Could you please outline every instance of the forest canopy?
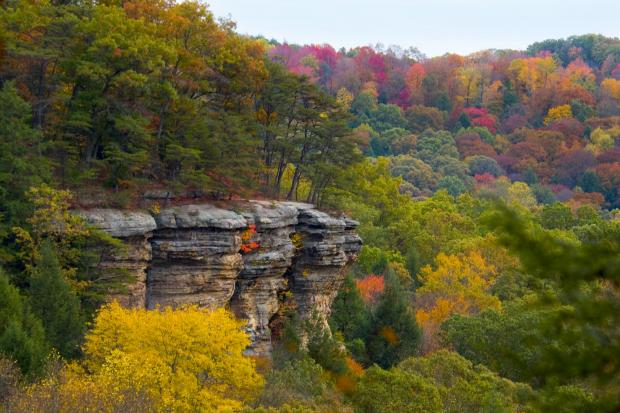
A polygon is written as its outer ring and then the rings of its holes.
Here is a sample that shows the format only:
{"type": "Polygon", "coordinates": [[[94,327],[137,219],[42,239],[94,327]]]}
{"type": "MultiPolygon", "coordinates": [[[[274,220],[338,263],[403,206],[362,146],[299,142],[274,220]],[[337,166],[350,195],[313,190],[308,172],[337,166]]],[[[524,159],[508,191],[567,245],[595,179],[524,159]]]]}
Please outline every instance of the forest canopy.
{"type": "Polygon", "coordinates": [[[204,2],[157,0],[92,1],[0,0],[0,411],[342,412],[614,412],[620,410],[620,289],[620,39],[589,34],[532,43],[526,50],[485,50],[465,56],[450,54],[429,58],[415,50],[364,46],[337,50],[326,44],[297,45],[238,34],[233,21],[215,18],[204,2]],[[304,201],[357,219],[364,246],[334,299],[330,320],[300,320],[288,314],[270,360],[251,358],[245,352],[251,337],[227,309],[208,311],[194,306],[156,311],[125,309],[105,298],[117,286],[92,266],[105,253],[120,248],[119,241],[89,226],[71,211],[77,208],[106,207],[158,210],[164,202],[223,202],[249,198],[304,201]]]}

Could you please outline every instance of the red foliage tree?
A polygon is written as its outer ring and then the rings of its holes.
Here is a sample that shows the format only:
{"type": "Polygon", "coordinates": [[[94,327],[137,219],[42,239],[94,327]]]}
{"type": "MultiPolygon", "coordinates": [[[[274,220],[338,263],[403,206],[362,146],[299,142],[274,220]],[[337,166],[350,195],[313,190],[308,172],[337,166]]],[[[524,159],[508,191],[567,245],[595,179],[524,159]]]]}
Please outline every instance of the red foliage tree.
{"type": "Polygon", "coordinates": [[[567,141],[572,141],[579,140],[583,136],[585,129],[585,125],[577,119],[571,118],[565,118],[554,121],[548,125],[547,129],[559,132],[563,134],[567,141]]]}
{"type": "Polygon", "coordinates": [[[465,132],[456,137],[456,144],[459,152],[463,158],[475,155],[482,155],[490,157],[496,156],[497,154],[494,148],[489,144],[481,139],[477,133],[473,132],[465,132]]]}
{"type": "Polygon", "coordinates": [[[490,114],[487,109],[481,108],[470,107],[468,108],[464,108],[463,111],[469,118],[471,122],[474,126],[486,127],[491,133],[496,133],[496,129],[497,119],[494,115],[490,114]]]}
{"type": "Polygon", "coordinates": [[[519,114],[513,114],[504,120],[502,124],[502,130],[506,133],[511,133],[518,129],[526,127],[528,123],[526,116],[519,114]]]}
{"type": "Polygon", "coordinates": [[[488,186],[492,184],[496,181],[497,178],[491,174],[487,172],[483,173],[485,174],[478,174],[474,175],[474,178],[478,186],[488,186]]]}
{"type": "Polygon", "coordinates": [[[597,158],[597,162],[602,163],[600,164],[607,163],[620,163],[620,148],[614,148],[612,149],[604,152],[600,154],[597,158]]]}
{"type": "Polygon", "coordinates": [[[383,292],[385,287],[384,278],[385,277],[381,276],[371,274],[362,279],[356,280],[356,284],[358,288],[363,299],[368,303],[374,303],[383,292]]]}

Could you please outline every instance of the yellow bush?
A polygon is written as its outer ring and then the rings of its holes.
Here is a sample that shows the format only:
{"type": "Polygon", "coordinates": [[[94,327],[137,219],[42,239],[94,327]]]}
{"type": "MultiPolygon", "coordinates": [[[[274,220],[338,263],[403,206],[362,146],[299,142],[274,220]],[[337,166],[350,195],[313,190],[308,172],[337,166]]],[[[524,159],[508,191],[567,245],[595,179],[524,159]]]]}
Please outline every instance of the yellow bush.
{"type": "Polygon", "coordinates": [[[256,372],[254,360],[242,355],[249,343],[248,336],[242,330],[244,323],[236,320],[230,313],[222,309],[211,311],[200,309],[194,306],[176,310],[169,308],[158,311],[122,308],[119,304],[113,303],[103,308],[98,315],[84,345],[86,369],[92,373],[90,379],[97,388],[117,394],[124,394],[124,389],[132,388],[144,393],[154,400],[159,411],[190,412],[232,412],[241,410],[245,402],[254,398],[263,386],[263,378],[256,372]]]}
{"type": "Polygon", "coordinates": [[[571,118],[573,117],[572,110],[570,105],[566,104],[566,105],[557,106],[549,109],[548,113],[544,121],[545,125],[548,125],[554,121],[562,119],[571,118]]]}

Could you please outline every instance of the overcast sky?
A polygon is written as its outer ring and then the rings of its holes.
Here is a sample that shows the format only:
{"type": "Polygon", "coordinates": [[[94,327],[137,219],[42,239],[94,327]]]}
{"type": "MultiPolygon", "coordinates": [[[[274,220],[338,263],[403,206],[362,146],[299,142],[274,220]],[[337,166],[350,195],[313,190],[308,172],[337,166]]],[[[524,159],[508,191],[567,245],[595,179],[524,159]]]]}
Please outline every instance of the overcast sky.
{"type": "Polygon", "coordinates": [[[620,0],[381,0],[377,1],[365,0],[206,0],[217,17],[230,17],[237,22],[239,33],[263,36],[293,43],[329,43],[338,48],[381,43],[387,46],[394,44],[406,48],[413,45],[431,57],[449,52],[464,54],[488,48],[509,48],[522,49],[533,42],[550,38],[561,38],[575,34],[596,33],[620,38],[620,0]]]}

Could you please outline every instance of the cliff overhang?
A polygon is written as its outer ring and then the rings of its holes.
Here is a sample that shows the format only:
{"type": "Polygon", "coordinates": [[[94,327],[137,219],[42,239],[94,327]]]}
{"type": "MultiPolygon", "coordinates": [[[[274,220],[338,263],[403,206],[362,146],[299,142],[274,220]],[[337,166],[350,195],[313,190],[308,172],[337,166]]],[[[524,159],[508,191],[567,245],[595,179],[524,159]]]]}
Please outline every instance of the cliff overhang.
{"type": "Polygon", "coordinates": [[[357,222],[344,216],[337,217],[316,209],[313,205],[293,202],[249,201],[222,207],[206,204],[194,204],[171,207],[154,212],[97,208],[75,212],[92,225],[120,240],[126,248],[105,253],[98,264],[101,269],[120,270],[132,277],[124,292],[109,296],[126,306],[153,309],[166,306],[175,307],[192,304],[207,308],[229,307],[240,318],[247,320],[247,330],[252,340],[251,354],[264,355],[271,353],[271,323],[279,312],[282,296],[292,296],[299,316],[303,319],[315,314],[327,319],[331,305],[342,283],[346,267],[355,259],[363,243],[356,232],[357,222]]]}

